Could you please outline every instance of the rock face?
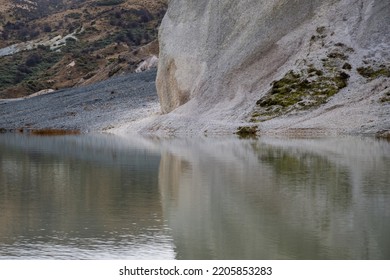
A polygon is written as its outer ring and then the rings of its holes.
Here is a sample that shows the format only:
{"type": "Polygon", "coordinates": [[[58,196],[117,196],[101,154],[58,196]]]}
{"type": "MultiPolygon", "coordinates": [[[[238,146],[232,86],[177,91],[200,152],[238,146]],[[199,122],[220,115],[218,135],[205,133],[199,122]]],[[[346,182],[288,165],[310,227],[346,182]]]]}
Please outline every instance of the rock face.
{"type": "Polygon", "coordinates": [[[170,122],[174,115],[179,117],[180,126],[206,130],[210,125],[210,120],[222,123],[231,130],[237,123],[259,126],[263,131],[279,129],[304,128],[323,128],[340,129],[344,132],[366,132],[390,129],[389,83],[390,71],[390,2],[381,0],[228,0],[171,0],[160,30],[160,53],[157,80],[157,88],[163,114],[175,111],[165,117],[165,126],[170,122]],[[360,123],[356,123],[350,114],[364,114],[360,123]],[[352,109],[342,121],[338,118],[331,120],[331,116],[337,116],[352,109]],[[371,122],[370,128],[361,128],[371,122]],[[321,115],[322,119],[312,120],[321,115]],[[198,125],[194,125],[194,116],[198,125]]]}

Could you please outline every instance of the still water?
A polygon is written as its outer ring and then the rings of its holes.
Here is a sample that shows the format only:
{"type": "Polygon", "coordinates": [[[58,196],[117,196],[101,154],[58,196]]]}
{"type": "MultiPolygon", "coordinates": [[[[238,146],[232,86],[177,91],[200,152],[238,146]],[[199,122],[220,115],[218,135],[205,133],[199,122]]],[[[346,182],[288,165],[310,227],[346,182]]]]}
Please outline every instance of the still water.
{"type": "Polygon", "coordinates": [[[390,259],[390,142],[367,138],[286,139],[264,138],[257,140],[240,140],[235,138],[161,139],[148,139],[101,135],[37,137],[0,133],[0,259],[390,259]]]}

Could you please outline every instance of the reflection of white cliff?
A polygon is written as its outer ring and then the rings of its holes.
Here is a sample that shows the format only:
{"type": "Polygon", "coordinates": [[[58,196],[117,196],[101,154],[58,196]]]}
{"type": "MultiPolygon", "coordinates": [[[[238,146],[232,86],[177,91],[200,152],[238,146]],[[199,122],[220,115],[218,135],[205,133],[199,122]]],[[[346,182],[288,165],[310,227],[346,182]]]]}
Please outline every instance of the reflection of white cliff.
{"type": "Polygon", "coordinates": [[[390,180],[390,164],[389,143],[350,138],[335,140],[286,140],[268,139],[244,142],[224,140],[173,140],[166,143],[160,166],[159,184],[162,196],[164,216],[172,230],[178,258],[190,259],[205,258],[281,259],[288,258],[330,258],[382,258],[390,254],[379,245],[388,245],[385,236],[390,230],[388,220],[390,192],[383,180],[390,180]]]}
{"type": "MultiPolygon", "coordinates": [[[[61,247],[88,254],[88,250],[65,242],[77,237],[86,238],[92,229],[96,238],[90,242],[108,241],[115,245],[124,244],[138,254],[149,247],[163,251],[155,257],[175,257],[183,259],[314,259],[389,258],[390,212],[390,143],[369,138],[287,139],[263,138],[255,140],[192,138],[158,140],[135,138],[124,139],[105,135],[94,136],[90,135],[52,138],[28,137],[12,134],[0,136],[0,224],[9,225],[22,218],[24,223],[0,227],[0,236],[3,245],[10,241],[9,236],[45,235],[40,230],[48,225],[62,234],[68,234],[64,240],[55,235],[50,241],[61,247]],[[15,150],[18,160],[11,156],[15,150]],[[20,187],[16,192],[12,186],[20,187]]],[[[49,248],[32,243],[31,250],[49,248]]]]}
{"type": "MultiPolygon", "coordinates": [[[[168,113],[153,124],[152,129],[180,133],[193,133],[233,131],[241,124],[256,125],[250,121],[256,112],[262,115],[264,122],[257,123],[262,133],[301,128],[315,128],[334,133],[375,133],[389,128],[388,106],[378,101],[389,86],[388,74],[378,77],[374,81],[365,79],[355,70],[361,67],[371,67],[376,70],[382,63],[382,71],[389,71],[390,23],[390,2],[381,0],[301,0],[297,1],[279,0],[248,0],[244,1],[230,0],[219,1],[201,0],[171,0],[166,14],[162,22],[159,35],[160,47],[157,87],[163,113],[168,113]],[[349,77],[347,85],[339,89],[328,101],[313,107],[306,96],[294,103],[302,101],[307,107],[296,104],[287,116],[274,113],[288,105],[271,98],[273,102],[283,104],[276,107],[269,103],[265,112],[256,106],[257,102],[268,96],[272,83],[280,80],[289,72],[302,73],[314,68],[322,69],[317,80],[331,72],[341,71],[349,77]],[[350,70],[342,68],[344,63],[349,66],[350,70]]],[[[282,99],[299,92],[293,90],[294,83],[285,79],[287,89],[282,99]]],[[[315,79],[313,75],[308,78],[311,85],[315,79]]],[[[322,88],[327,85],[320,83],[322,88]]]]}

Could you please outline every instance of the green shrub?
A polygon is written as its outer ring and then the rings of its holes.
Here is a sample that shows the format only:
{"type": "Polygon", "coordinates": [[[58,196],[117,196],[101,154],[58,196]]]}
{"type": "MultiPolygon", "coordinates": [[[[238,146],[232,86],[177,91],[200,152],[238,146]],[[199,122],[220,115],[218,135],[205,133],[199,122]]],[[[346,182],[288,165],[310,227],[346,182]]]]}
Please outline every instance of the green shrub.
{"type": "Polygon", "coordinates": [[[252,138],[257,136],[257,134],[258,126],[242,126],[237,129],[236,134],[241,138],[252,138]]]}
{"type": "Polygon", "coordinates": [[[28,84],[29,81],[39,80],[46,71],[46,70],[59,61],[61,54],[54,52],[46,51],[46,49],[37,49],[37,50],[21,52],[12,56],[0,58],[0,90],[3,90],[21,83],[30,91],[40,90],[43,85],[31,82],[28,84]]]}
{"type": "Polygon", "coordinates": [[[384,65],[382,65],[374,69],[372,66],[362,67],[357,68],[357,72],[362,76],[368,79],[375,79],[382,76],[383,77],[390,77],[390,66],[389,68],[384,65]]]}
{"type": "Polygon", "coordinates": [[[66,15],[67,18],[76,19],[80,19],[81,17],[81,13],[78,13],[74,12],[66,15]]]}

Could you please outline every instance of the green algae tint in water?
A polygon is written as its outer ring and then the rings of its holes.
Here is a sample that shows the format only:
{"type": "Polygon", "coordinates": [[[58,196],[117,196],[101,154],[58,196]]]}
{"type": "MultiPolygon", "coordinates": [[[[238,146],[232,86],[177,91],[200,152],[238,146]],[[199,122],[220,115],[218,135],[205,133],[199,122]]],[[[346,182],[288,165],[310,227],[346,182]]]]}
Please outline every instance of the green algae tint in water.
{"type": "Polygon", "coordinates": [[[286,139],[262,138],[258,140],[218,139],[176,139],[162,140],[95,135],[44,137],[30,137],[4,133],[0,138],[0,259],[288,259],[390,259],[390,143],[370,138],[286,139]]]}

